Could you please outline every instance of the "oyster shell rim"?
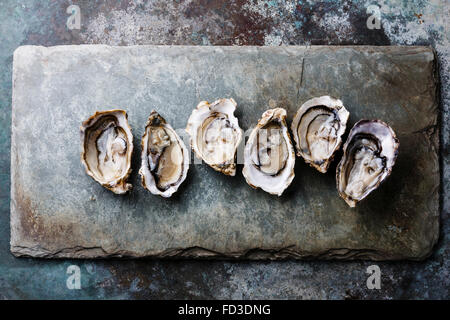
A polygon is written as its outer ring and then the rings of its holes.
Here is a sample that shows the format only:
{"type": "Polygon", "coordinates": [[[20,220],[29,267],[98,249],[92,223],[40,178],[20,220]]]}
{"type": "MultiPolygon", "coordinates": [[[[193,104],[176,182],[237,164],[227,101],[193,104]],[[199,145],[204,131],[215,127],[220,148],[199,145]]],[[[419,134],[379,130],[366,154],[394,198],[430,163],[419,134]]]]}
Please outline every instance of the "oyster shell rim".
{"type": "Polygon", "coordinates": [[[171,197],[178,189],[185,180],[190,166],[190,154],[184,142],[169,123],[155,110],[152,110],[148,118],[144,128],[144,132],[141,139],[141,163],[140,168],[138,172],[141,177],[141,185],[148,191],[155,195],[158,195],[167,198],[171,197]],[[163,121],[163,125],[173,132],[181,148],[183,155],[183,165],[182,174],[180,178],[175,185],[171,186],[167,189],[163,191],[156,187],[155,180],[152,173],[148,173],[152,183],[147,185],[145,181],[145,173],[142,171],[144,166],[144,154],[145,146],[146,142],[144,142],[145,138],[147,135],[147,127],[151,125],[151,117],[156,114],[163,121]]]}
{"type": "Polygon", "coordinates": [[[234,99],[230,97],[231,98],[222,98],[218,99],[211,103],[205,100],[199,102],[196,107],[192,111],[189,117],[187,122],[186,131],[190,137],[190,145],[195,154],[195,156],[203,161],[209,166],[215,170],[229,176],[235,176],[237,166],[236,162],[237,156],[237,150],[242,140],[242,130],[239,124],[239,120],[234,114],[237,107],[237,103],[234,99]],[[211,163],[205,160],[197,145],[197,131],[193,125],[195,117],[200,115],[197,114],[202,111],[201,108],[207,108],[209,113],[216,111],[211,109],[215,107],[226,101],[232,102],[233,110],[228,116],[230,120],[235,120],[237,128],[236,129],[237,134],[237,138],[234,149],[234,153],[232,162],[228,163],[224,163],[218,164],[211,163]]]}
{"type": "MultiPolygon", "coordinates": [[[[295,152],[295,148],[293,144],[289,133],[289,129],[286,122],[287,113],[286,109],[282,108],[274,108],[265,110],[261,117],[258,121],[256,125],[253,129],[249,137],[244,149],[244,165],[242,171],[242,173],[248,185],[255,189],[261,189],[266,192],[273,195],[281,196],[284,192],[291,184],[295,176],[295,163],[296,157],[295,152]],[[289,175],[285,178],[285,182],[283,187],[279,189],[270,189],[263,185],[256,185],[251,181],[249,169],[247,167],[252,164],[247,162],[251,157],[249,153],[252,145],[251,141],[253,141],[258,130],[268,124],[273,118],[275,112],[280,111],[278,110],[282,110],[279,118],[284,129],[283,131],[283,135],[287,140],[288,155],[288,159],[292,159],[292,163],[289,175]]],[[[282,170],[288,169],[286,162],[286,166],[282,170]]]]}
{"type": "Polygon", "coordinates": [[[347,126],[347,124],[350,114],[343,104],[342,100],[328,95],[323,95],[323,96],[311,98],[303,103],[297,111],[291,123],[291,130],[295,144],[296,155],[304,159],[305,162],[320,172],[325,173],[327,172],[337,152],[340,148],[343,142],[342,137],[345,133],[347,126]],[[330,109],[337,110],[337,114],[339,118],[340,126],[338,133],[337,142],[335,147],[330,156],[321,163],[315,163],[314,159],[305,156],[305,154],[301,151],[300,142],[300,138],[298,135],[298,126],[300,125],[300,121],[303,115],[310,109],[319,106],[324,106],[330,109]]]}
{"type": "Polygon", "coordinates": [[[81,161],[86,173],[95,181],[107,189],[116,194],[125,194],[133,188],[132,184],[127,182],[127,180],[132,172],[131,161],[134,147],[132,129],[128,121],[128,115],[126,111],[122,109],[110,109],[108,110],[97,111],[82,123],[80,127],[80,134],[82,147],[81,150],[81,161]],[[120,113],[125,119],[126,129],[128,129],[127,136],[128,139],[127,144],[127,161],[128,163],[126,172],[118,178],[110,182],[101,182],[95,177],[85,159],[86,152],[85,147],[86,135],[86,131],[100,119],[104,116],[112,113],[120,113]]]}
{"type": "Polygon", "coordinates": [[[343,155],[336,168],[336,186],[340,197],[352,208],[356,207],[356,204],[363,200],[371,193],[379,187],[391,174],[397,158],[400,144],[399,140],[396,135],[394,129],[385,122],[381,120],[377,119],[369,120],[371,119],[361,119],[354,125],[350,131],[346,141],[343,147],[343,155]],[[388,130],[392,139],[392,153],[391,157],[387,157],[391,160],[386,165],[385,170],[382,177],[372,188],[367,191],[358,199],[352,199],[343,192],[340,188],[340,176],[344,162],[346,156],[347,156],[346,152],[348,146],[352,140],[353,136],[357,134],[357,129],[366,124],[370,124],[372,123],[376,123],[383,126],[387,130],[388,130]]]}

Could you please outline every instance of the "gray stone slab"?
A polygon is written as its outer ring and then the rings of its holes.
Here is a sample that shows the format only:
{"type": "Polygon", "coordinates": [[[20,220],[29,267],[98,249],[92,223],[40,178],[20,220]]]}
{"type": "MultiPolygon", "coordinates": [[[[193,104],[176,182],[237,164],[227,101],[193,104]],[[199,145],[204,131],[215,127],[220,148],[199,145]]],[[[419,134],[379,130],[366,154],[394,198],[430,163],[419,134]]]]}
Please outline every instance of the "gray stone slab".
{"type": "Polygon", "coordinates": [[[439,218],[438,102],[435,57],[429,47],[214,47],[156,46],[114,47],[99,45],[50,47],[26,46],[18,48],[14,53],[11,162],[11,251],[15,256],[88,258],[99,257],[181,257],[275,259],[282,258],[367,259],[380,260],[403,259],[419,260],[428,256],[438,238],[439,218]],[[381,119],[393,127],[400,141],[399,155],[391,177],[353,210],[339,197],[335,187],[335,169],[340,152],[327,174],[320,174],[297,157],[295,180],[279,198],[249,187],[242,176],[240,165],[236,177],[223,176],[204,164],[191,164],[187,180],[170,200],[152,195],[140,186],[138,173],[139,143],[147,116],[154,107],[181,134],[192,110],[200,100],[213,100],[223,97],[233,97],[238,103],[237,115],[243,130],[251,129],[266,108],[280,106],[287,109],[289,124],[302,101],[324,94],[340,97],[350,113],[349,127],[362,118],[381,119]],[[135,189],[126,196],[115,195],[103,188],[84,173],[80,160],[79,125],[95,111],[116,108],[127,109],[136,141],[131,180],[135,189]]]}

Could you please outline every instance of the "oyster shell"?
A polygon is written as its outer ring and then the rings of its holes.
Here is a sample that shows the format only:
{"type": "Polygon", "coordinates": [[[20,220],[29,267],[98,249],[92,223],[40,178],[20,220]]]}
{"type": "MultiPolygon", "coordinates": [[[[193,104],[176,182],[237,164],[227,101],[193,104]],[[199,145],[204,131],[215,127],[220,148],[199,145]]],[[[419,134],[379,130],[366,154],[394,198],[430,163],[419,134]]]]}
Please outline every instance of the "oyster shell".
{"type": "Polygon", "coordinates": [[[295,161],[295,157],[294,148],[291,141],[286,123],[286,110],[282,108],[277,108],[265,111],[250,135],[244,150],[244,163],[243,174],[248,184],[254,188],[260,188],[269,193],[280,196],[283,192],[291,183],[295,175],[294,171],[295,161]]]}
{"type": "Polygon", "coordinates": [[[337,188],[340,195],[350,207],[355,207],[356,203],[364,199],[367,195],[378,187],[390,174],[397,158],[399,143],[393,130],[385,123],[379,120],[361,120],[352,128],[344,145],[344,153],[336,172],[337,188]]]}
{"type": "Polygon", "coordinates": [[[227,175],[234,176],[236,172],[236,150],[241,141],[242,133],[238,123],[238,119],[233,115],[236,108],[236,102],[231,98],[229,99],[221,99],[211,103],[204,101],[200,102],[189,118],[186,130],[190,136],[191,145],[197,157],[202,159],[215,170],[223,173],[227,175]]]}
{"type": "Polygon", "coordinates": [[[333,98],[329,96],[323,96],[311,99],[307,101],[300,107],[295,116],[291,125],[294,140],[296,145],[297,155],[303,157],[306,163],[308,163],[322,173],[326,173],[335,154],[342,142],[342,136],[345,131],[349,113],[343,105],[341,100],[333,98]]]}
{"type": "Polygon", "coordinates": [[[157,112],[153,110],[149,116],[141,142],[142,149],[141,158],[141,167],[139,171],[142,179],[142,185],[153,194],[159,195],[165,197],[169,197],[175,192],[186,178],[189,167],[189,153],[184,143],[172,127],[157,112]]]}
{"type": "Polygon", "coordinates": [[[116,109],[107,111],[99,111],[82,123],[80,128],[82,143],[81,161],[86,169],[86,173],[103,186],[117,194],[122,194],[127,192],[133,186],[126,181],[131,171],[131,158],[133,150],[133,139],[132,132],[127,119],[127,113],[123,110],[116,109]]]}

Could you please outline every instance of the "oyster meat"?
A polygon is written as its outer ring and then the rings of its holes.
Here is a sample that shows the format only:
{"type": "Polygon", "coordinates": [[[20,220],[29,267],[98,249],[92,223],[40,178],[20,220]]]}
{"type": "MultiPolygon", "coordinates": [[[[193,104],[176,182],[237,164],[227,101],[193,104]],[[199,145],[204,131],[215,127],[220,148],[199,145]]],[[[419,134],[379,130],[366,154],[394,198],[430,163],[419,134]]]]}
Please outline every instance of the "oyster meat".
{"type": "Polygon", "coordinates": [[[234,176],[236,172],[236,150],[241,141],[242,133],[238,123],[238,119],[233,115],[236,108],[236,102],[231,98],[229,99],[220,99],[211,104],[206,101],[200,102],[197,107],[192,113],[188,120],[186,130],[190,136],[191,145],[197,157],[201,159],[214,169],[227,175],[234,176]]]}
{"type": "Polygon", "coordinates": [[[296,145],[297,155],[303,157],[306,163],[308,163],[322,173],[326,173],[335,153],[341,145],[343,135],[345,131],[349,113],[343,105],[341,100],[333,98],[329,96],[321,96],[307,101],[300,107],[295,116],[291,125],[294,140],[296,145]]]}
{"type": "Polygon", "coordinates": [[[356,203],[364,199],[367,195],[378,187],[390,174],[397,158],[399,143],[393,130],[384,122],[377,120],[360,120],[352,129],[344,145],[344,154],[337,168],[336,175],[338,192],[350,207],[355,207],[356,203]]]}
{"type": "Polygon", "coordinates": [[[294,148],[291,141],[286,123],[286,110],[282,108],[277,108],[265,111],[250,135],[244,150],[244,163],[243,174],[248,184],[254,188],[260,188],[269,193],[280,196],[283,192],[291,183],[295,175],[294,171],[295,161],[295,157],[294,148]]]}
{"type": "Polygon", "coordinates": [[[153,110],[150,115],[147,122],[141,144],[142,148],[141,159],[141,167],[139,171],[142,179],[142,185],[153,194],[165,197],[169,197],[175,192],[186,178],[189,167],[189,156],[187,148],[182,140],[171,126],[157,112],[153,110]]]}
{"type": "Polygon", "coordinates": [[[87,174],[103,186],[117,194],[122,194],[127,192],[133,186],[126,181],[131,171],[131,158],[133,150],[133,139],[132,132],[127,119],[127,113],[123,110],[115,109],[117,110],[99,111],[82,123],[81,130],[82,147],[81,160],[86,170],[87,174]]]}

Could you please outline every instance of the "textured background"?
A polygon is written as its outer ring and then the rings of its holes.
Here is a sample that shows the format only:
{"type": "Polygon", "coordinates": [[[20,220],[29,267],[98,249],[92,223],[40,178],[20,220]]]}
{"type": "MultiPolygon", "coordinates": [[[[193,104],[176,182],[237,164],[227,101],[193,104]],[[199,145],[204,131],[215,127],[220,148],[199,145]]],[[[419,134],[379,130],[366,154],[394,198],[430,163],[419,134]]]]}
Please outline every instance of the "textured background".
{"type": "Polygon", "coordinates": [[[421,1],[285,1],[281,5],[276,1],[147,1],[8,1],[0,1],[0,190],[0,298],[255,298],[449,298],[449,214],[450,204],[448,182],[450,175],[449,138],[449,105],[450,101],[449,56],[449,5],[447,0],[421,1]],[[373,291],[366,289],[366,269],[371,262],[304,262],[292,261],[270,262],[190,261],[123,261],[113,260],[89,261],[17,259],[9,253],[11,81],[13,50],[22,44],[56,45],[57,44],[102,43],[114,45],[151,44],[233,45],[341,44],[406,45],[431,45],[436,49],[441,70],[442,126],[441,139],[442,167],[441,236],[433,254],[426,262],[414,263],[410,262],[378,263],[382,273],[382,289],[373,291]],[[66,269],[71,263],[81,267],[82,290],[68,290],[66,286],[66,269]],[[66,8],[72,3],[81,6],[81,30],[68,30],[66,8]],[[366,7],[372,4],[378,5],[381,10],[382,26],[381,30],[368,30],[366,7]]]}

